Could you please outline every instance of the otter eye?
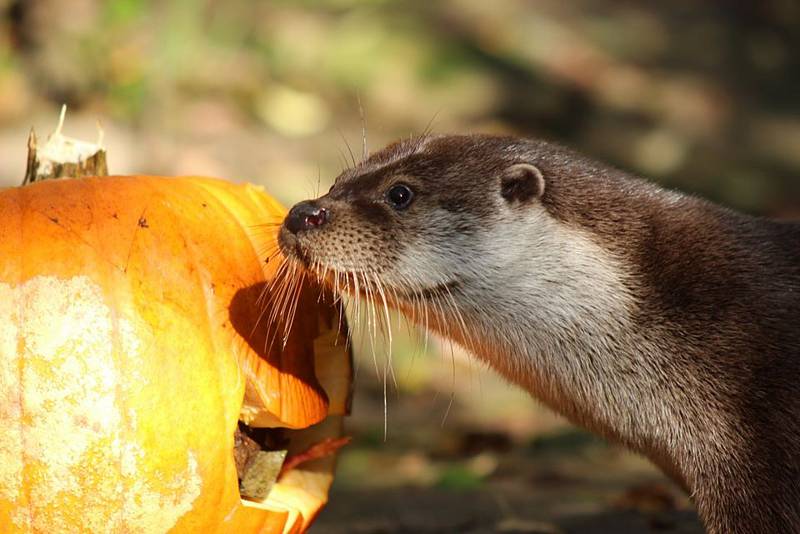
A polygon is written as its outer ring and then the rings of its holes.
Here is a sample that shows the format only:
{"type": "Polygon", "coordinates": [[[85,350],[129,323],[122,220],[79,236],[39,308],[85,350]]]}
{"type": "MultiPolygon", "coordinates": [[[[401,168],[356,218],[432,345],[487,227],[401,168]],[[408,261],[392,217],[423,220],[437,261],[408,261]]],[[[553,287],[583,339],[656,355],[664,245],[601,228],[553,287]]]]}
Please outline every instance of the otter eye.
{"type": "Polygon", "coordinates": [[[392,207],[399,210],[408,207],[413,199],[414,195],[413,191],[405,184],[396,184],[389,189],[386,194],[386,200],[392,207]]]}

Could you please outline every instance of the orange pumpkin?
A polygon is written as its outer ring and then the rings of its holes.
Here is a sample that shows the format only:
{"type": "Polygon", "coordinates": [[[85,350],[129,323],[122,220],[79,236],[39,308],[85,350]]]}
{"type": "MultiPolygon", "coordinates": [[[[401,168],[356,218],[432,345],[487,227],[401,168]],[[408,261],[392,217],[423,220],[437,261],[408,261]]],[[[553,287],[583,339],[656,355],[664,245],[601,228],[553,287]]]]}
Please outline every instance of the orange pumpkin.
{"type": "Polygon", "coordinates": [[[302,532],[326,501],[333,474],[333,456],[308,461],[283,474],[262,503],[240,498],[232,448],[239,419],[252,426],[281,427],[291,456],[326,438],[340,437],[350,389],[351,359],[340,331],[338,308],[319,302],[317,288],[305,287],[300,295],[295,323],[285,343],[269,343],[260,295],[278,267],[264,258],[276,249],[273,229],[263,224],[280,220],[285,210],[256,187],[199,178],[111,177],[47,181],[0,191],[0,531],[5,532],[302,532]]]}

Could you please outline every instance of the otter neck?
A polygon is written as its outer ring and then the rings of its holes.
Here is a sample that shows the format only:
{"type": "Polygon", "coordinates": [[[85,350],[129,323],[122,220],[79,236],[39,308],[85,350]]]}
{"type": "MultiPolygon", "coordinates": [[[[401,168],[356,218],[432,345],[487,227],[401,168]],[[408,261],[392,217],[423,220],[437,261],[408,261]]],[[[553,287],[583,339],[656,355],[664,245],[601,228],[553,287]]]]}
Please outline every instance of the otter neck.
{"type": "Polygon", "coordinates": [[[431,307],[435,316],[432,327],[474,353],[509,380],[517,384],[572,421],[645,454],[685,486],[691,486],[693,458],[703,453],[695,449],[679,450],[690,436],[721,434],[726,438],[711,443],[729,443],[736,425],[723,414],[710,413],[708,408],[695,407],[687,391],[694,390],[688,382],[701,379],[676,370],[676,358],[663,341],[668,334],[653,329],[645,330],[636,325],[634,315],[639,304],[625,281],[636,274],[626,271],[622,262],[593,241],[586,232],[552,220],[540,217],[529,227],[538,229],[536,235],[484,240],[484,249],[474,255],[486,258],[503,258],[503,264],[492,265],[490,277],[481,278],[476,270],[474,279],[467,277],[451,299],[460,317],[448,312],[448,304],[431,307]],[[504,254],[492,251],[490,247],[503,247],[504,254]],[[522,242],[509,246],[508,239],[518,239],[522,242]],[[520,251],[515,257],[509,257],[508,250],[520,251]]]}

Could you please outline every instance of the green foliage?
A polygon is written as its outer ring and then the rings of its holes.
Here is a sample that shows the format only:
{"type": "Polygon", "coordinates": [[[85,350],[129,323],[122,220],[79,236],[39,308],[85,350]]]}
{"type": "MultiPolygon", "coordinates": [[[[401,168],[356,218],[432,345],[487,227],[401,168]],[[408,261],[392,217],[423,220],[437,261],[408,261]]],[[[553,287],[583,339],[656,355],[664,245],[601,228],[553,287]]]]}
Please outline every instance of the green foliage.
{"type": "Polygon", "coordinates": [[[104,24],[113,28],[128,25],[140,19],[145,15],[149,2],[146,0],[108,0],[104,5],[103,16],[104,24]]]}
{"type": "Polygon", "coordinates": [[[453,464],[444,469],[439,478],[436,484],[439,488],[460,491],[471,490],[479,488],[483,485],[483,479],[484,477],[465,466],[461,464],[453,464]]]}

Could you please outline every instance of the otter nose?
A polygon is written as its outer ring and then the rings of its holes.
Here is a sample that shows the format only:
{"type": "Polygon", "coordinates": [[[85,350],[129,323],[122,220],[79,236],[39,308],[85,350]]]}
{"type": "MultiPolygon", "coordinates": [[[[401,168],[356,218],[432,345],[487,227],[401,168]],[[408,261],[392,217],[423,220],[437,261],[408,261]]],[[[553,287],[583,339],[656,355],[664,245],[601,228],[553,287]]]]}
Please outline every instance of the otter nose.
{"type": "Polygon", "coordinates": [[[292,233],[296,233],[300,231],[316,228],[321,226],[327,221],[328,213],[326,209],[318,207],[311,201],[303,201],[292,207],[287,216],[284,222],[284,226],[292,233]]]}

